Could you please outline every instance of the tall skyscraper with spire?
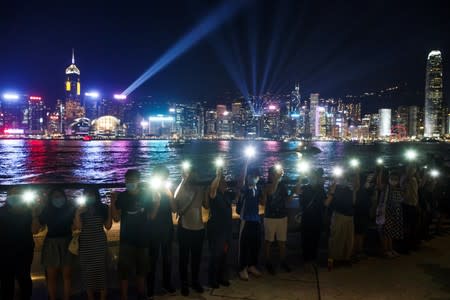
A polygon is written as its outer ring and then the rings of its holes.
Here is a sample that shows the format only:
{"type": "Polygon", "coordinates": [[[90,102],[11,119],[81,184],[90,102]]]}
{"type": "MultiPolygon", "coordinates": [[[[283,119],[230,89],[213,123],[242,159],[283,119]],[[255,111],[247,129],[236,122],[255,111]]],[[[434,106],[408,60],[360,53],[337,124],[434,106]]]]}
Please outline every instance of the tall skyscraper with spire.
{"type": "Polygon", "coordinates": [[[438,50],[434,50],[429,53],[427,60],[426,73],[425,98],[425,107],[424,111],[425,121],[425,131],[424,133],[425,137],[438,137],[444,134],[444,122],[445,118],[443,115],[443,73],[441,52],[438,50]]]}
{"type": "Polygon", "coordinates": [[[74,49],[72,49],[72,57],[71,64],[66,68],[65,73],[66,76],[65,89],[66,94],[64,106],[64,116],[65,130],[66,134],[73,134],[71,124],[77,119],[85,117],[85,112],[84,108],[81,104],[80,99],[81,92],[80,75],[80,71],[75,64],[75,60],[74,49]]]}

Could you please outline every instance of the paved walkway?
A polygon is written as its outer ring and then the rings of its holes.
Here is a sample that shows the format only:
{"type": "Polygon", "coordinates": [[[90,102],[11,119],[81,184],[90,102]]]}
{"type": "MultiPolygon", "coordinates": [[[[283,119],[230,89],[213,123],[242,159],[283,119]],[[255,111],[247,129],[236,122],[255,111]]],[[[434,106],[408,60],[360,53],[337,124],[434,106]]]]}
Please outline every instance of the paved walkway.
{"type": "MultiPolygon", "coordinates": [[[[321,299],[424,299],[437,300],[450,299],[450,235],[424,242],[419,251],[407,256],[402,256],[395,259],[385,259],[372,257],[351,267],[338,268],[330,272],[325,268],[319,268],[319,275],[321,299]]],[[[300,259],[292,252],[293,243],[291,243],[291,253],[290,260],[295,269],[292,273],[280,273],[274,277],[267,274],[258,279],[251,278],[249,282],[243,282],[234,276],[231,287],[212,290],[208,290],[202,295],[191,293],[190,299],[319,299],[316,278],[314,272],[302,270],[300,259]]],[[[34,271],[34,292],[33,299],[46,299],[45,284],[42,272],[34,271]]],[[[113,270],[111,270],[110,287],[110,299],[119,299],[117,280],[113,270]]],[[[78,278],[77,271],[74,275],[74,299],[85,299],[85,295],[82,291],[78,278]]],[[[155,299],[187,299],[179,295],[179,290],[176,296],[160,296],[155,299]]],[[[206,262],[205,259],[202,263],[202,273],[206,274],[206,262]]],[[[116,247],[111,247],[113,259],[116,255],[116,247]]],[[[174,271],[173,277],[176,278],[178,273],[174,271]]],[[[178,281],[174,282],[178,287],[178,281]]],[[[204,277],[202,282],[206,283],[204,277]]],[[[115,264],[112,260],[111,265],[115,264]]]]}

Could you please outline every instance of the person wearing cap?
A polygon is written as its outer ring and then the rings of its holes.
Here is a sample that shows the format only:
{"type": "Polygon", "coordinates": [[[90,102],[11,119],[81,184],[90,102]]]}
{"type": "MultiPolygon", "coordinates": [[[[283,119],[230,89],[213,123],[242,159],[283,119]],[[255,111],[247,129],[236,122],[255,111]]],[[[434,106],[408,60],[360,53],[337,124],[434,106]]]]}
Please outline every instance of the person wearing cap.
{"type": "MultiPolygon", "coordinates": [[[[292,201],[294,193],[289,190],[287,186],[282,180],[284,172],[281,166],[275,165],[269,169],[269,174],[268,181],[262,193],[261,203],[265,206],[264,226],[265,234],[265,249],[266,269],[271,275],[275,275],[275,269],[271,262],[271,246],[276,238],[280,251],[281,267],[287,272],[292,271],[286,261],[286,251],[287,229],[288,222],[287,215],[287,203],[292,201]]],[[[296,190],[300,187],[298,184],[296,190]]]]}
{"type": "Polygon", "coordinates": [[[260,178],[260,173],[257,168],[253,168],[247,171],[247,163],[244,168],[243,179],[240,183],[240,187],[236,196],[237,200],[236,211],[240,216],[239,245],[238,258],[239,256],[239,276],[242,280],[247,281],[249,280],[249,273],[256,277],[262,276],[257,267],[260,248],[261,224],[261,219],[259,215],[259,206],[261,198],[261,189],[258,188],[258,182],[260,178]]]}

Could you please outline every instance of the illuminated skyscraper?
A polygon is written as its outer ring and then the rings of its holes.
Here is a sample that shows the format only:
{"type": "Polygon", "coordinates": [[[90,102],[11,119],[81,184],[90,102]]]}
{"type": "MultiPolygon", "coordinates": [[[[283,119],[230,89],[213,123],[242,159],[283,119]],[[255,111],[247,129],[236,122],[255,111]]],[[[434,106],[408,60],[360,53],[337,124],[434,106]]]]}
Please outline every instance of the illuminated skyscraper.
{"type": "Polygon", "coordinates": [[[292,92],[291,94],[290,105],[290,114],[298,114],[300,113],[301,105],[301,99],[300,88],[299,83],[296,83],[295,88],[292,92]]]}
{"type": "Polygon", "coordinates": [[[425,116],[425,131],[424,133],[425,137],[437,137],[443,134],[444,123],[444,116],[442,115],[443,97],[443,73],[441,52],[437,50],[434,50],[429,53],[427,60],[426,73],[425,98],[425,108],[424,112],[425,116]]]}
{"type": "Polygon", "coordinates": [[[28,134],[34,134],[41,135],[44,133],[45,123],[44,125],[45,109],[44,103],[42,97],[36,96],[30,96],[28,102],[28,134]]]}
{"type": "Polygon", "coordinates": [[[379,109],[379,134],[379,138],[389,138],[391,135],[391,109],[379,109]]]}
{"type": "Polygon", "coordinates": [[[66,131],[67,131],[70,124],[76,119],[84,117],[85,113],[84,107],[81,106],[80,97],[81,92],[80,79],[80,71],[75,64],[74,50],[72,50],[72,63],[66,68],[65,72],[66,76],[65,89],[66,93],[65,102],[64,121],[65,119],[66,131]]]}
{"type": "Polygon", "coordinates": [[[316,120],[316,108],[318,107],[319,103],[319,94],[317,93],[313,93],[311,94],[310,95],[310,110],[309,108],[310,113],[309,116],[310,120],[309,125],[310,123],[310,132],[313,137],[317,135],[316,130],[316,123],[315,118],[316,120]]]}

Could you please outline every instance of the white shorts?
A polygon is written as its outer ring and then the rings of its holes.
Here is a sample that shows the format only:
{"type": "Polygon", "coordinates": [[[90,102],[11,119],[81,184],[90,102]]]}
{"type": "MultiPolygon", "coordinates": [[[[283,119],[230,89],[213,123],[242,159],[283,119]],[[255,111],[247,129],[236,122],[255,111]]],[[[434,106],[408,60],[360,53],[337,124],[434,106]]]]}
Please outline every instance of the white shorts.
{"type": "Polygon", "coordinates": [[[285,218],[264,218],[264,222],[265,238],[266,241],[272,242],[276,239],[277,241],[284,242],[287,240],[287,231],[288,221],[287,217],[283,217],[285,218]]]}

